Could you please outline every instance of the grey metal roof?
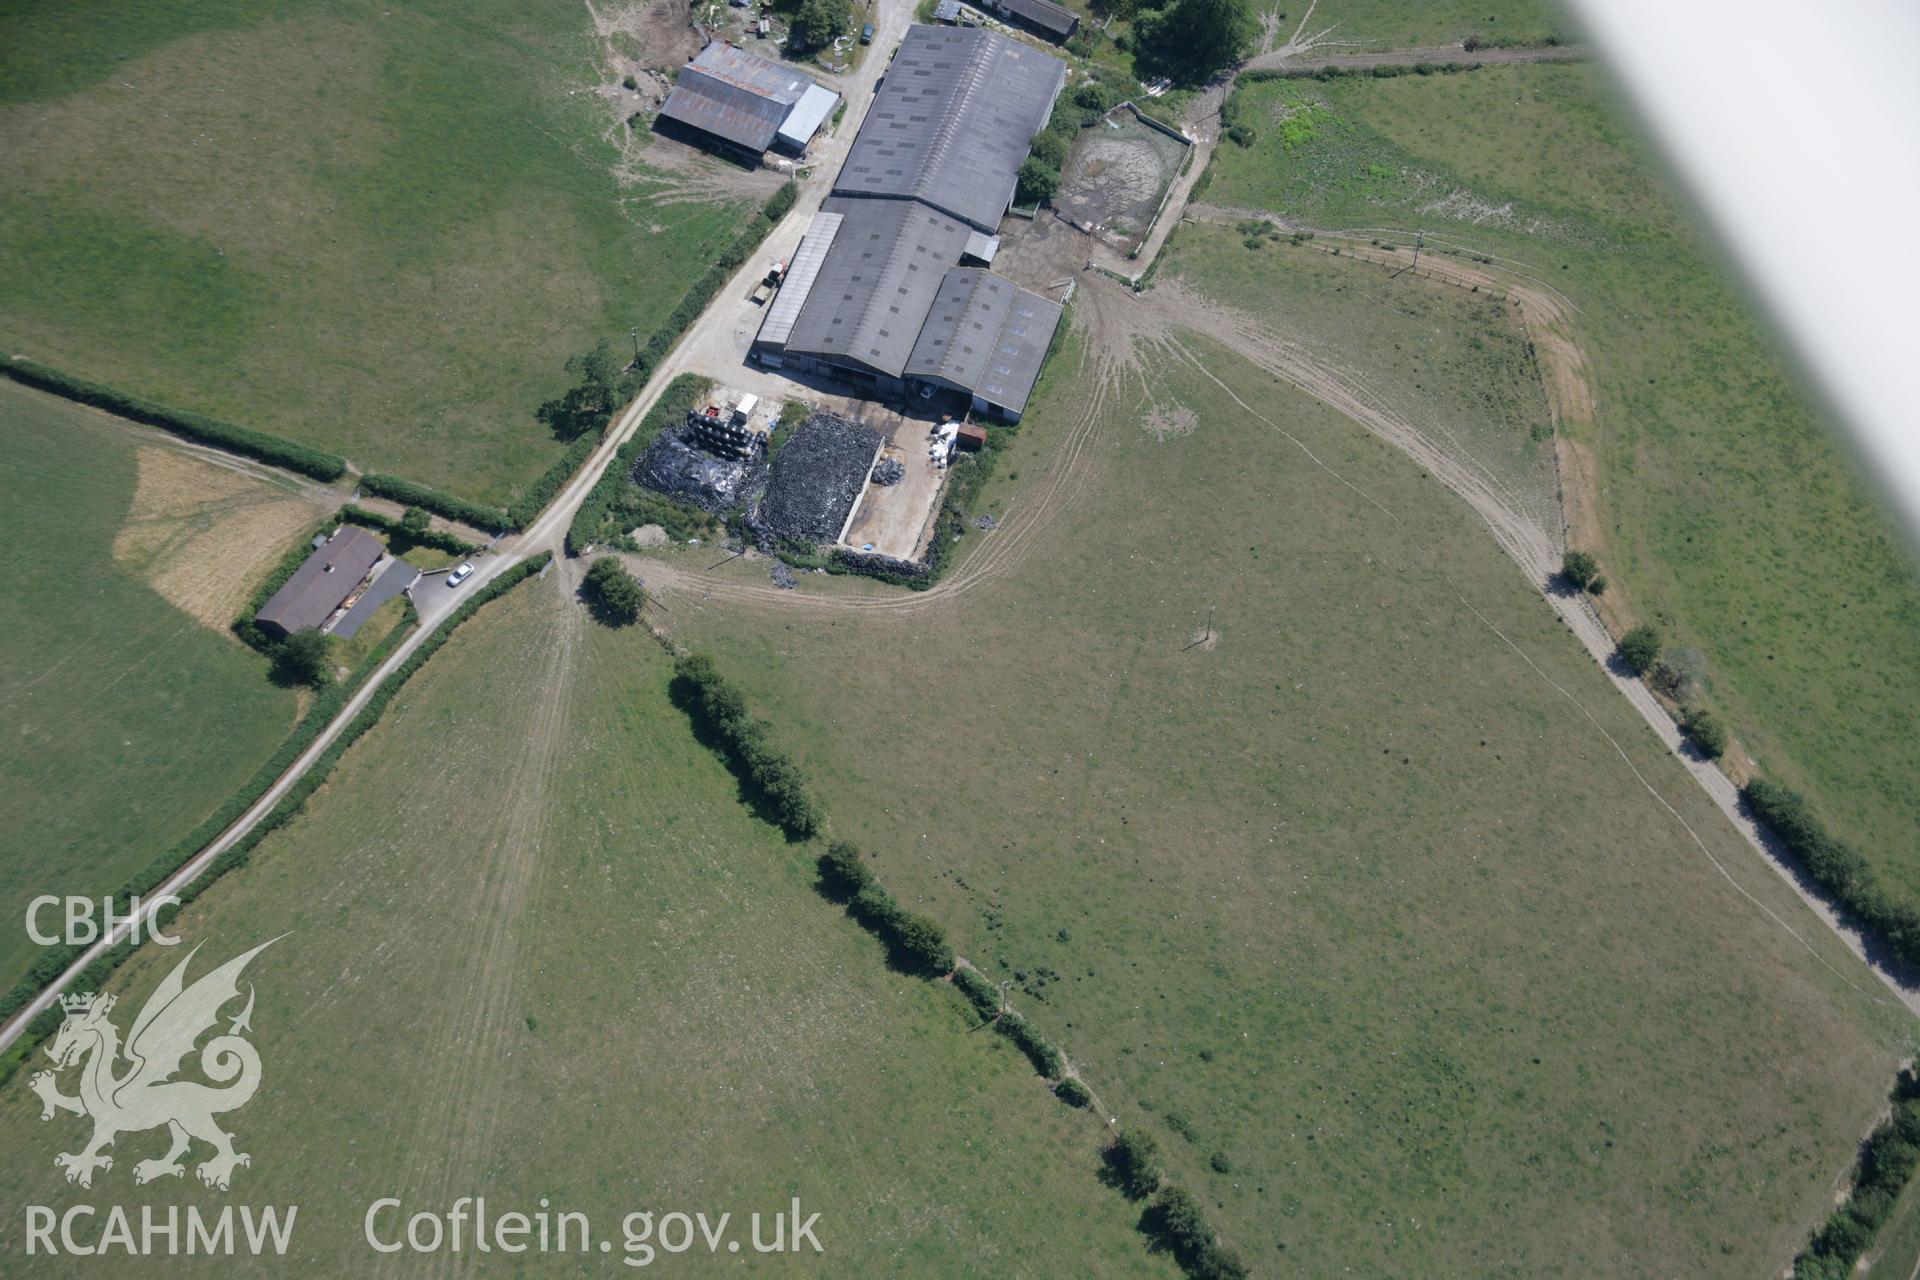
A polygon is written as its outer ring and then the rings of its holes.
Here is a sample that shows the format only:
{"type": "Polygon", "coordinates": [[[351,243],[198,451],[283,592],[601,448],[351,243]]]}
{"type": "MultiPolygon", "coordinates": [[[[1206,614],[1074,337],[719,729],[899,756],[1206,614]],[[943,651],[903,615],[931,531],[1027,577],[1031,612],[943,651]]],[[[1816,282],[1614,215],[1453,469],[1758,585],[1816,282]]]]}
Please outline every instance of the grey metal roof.
{"type": "Polygon", "coordinates": [[[948,269],[957,262],[970,234],[968,227],[916,201],[853,199],[836,196],[823,201],[822,212],[838,213],[842,220],[789,334],[787,350],[855,361],[890,376],[900,376],[948,269]]]}
{"type": "Polygon", "coordinates": [[[815,83],[802,73],[720,41],[711,42],[682,69],[659,115],[757,152],[768,149],[792,108],[815,83]]]}
{"type": "Polygon", "coordinates": [[[905,367],[906,376],[941,379],[968,390],[988,402],[1016,414],[1023,412],[1062,314],[1061,306],[982,268],[954,267],[945,274],[925,325],[905,367]]]}
{"type": "Polygon", "coordinates": [[[832,113],[840,101],[840,94],[810,83],[798,103],[794,106],[778,131],[778,140],[798,151],[804,149],[832,113]]]}
{"type": "Polygon", "coordinates": [[[1066,75],[1063,61],[985,29],[911,25],[861,127],[833,190],[840,195],[871,195],[918,199],[981,230],[993,232],[1010,202],[1020,164],[1027,157],[1031,137],[1043,128],[1066,75]]]}
{"type": "Polygon", "coordinates": [[[383,604],[404,592],[421,578],[420,571],[404,560],[395,559],[390,561],[351,608],[346,612],[332,630],[332,634],[341,639],[351,639],[383,604]]]}
{"type": "Polygon", "coordinates": [[[970,391],[985,369],[987,358],[998,336],[1016,289],[1012,282],[980,268],[954,267],[945,274],[926,322],[904,369],[909,376],[942,378],[970,391]]]}
{"type": "Polygon", "coordinates": [[[338,607],[384,553],[384,544],[366,529],[348,525],[338,530],[330,539],[315,550],[255,614],[255,623],[287,635],[305,628],[319,626],[338,607]]]}
{"type": "Polygon", "coordinates": [[[1063,40],[1072,35],[1079,22],[1078,15],[1051,0],[984,0],[988,7],[1014,18],[1024,25],[1063,40]]]}
{"type": "Polygon", "coordinates": [[[771,304],[756,339],[757,343],[778,346],[786,345],[801,310],[808,299],[821,267],[836,238],[842,219],[840,214],[823,210],[816,213],[792,258],[778,292],[771,304]]]}

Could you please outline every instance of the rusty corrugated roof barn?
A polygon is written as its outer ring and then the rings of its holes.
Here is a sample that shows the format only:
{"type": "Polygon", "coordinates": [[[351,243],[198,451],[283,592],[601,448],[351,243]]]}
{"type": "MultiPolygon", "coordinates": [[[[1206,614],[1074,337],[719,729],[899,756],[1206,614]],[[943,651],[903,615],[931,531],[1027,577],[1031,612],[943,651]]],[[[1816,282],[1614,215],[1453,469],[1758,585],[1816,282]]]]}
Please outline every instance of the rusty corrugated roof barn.
{"type": "Polygon", "coordinates": [[[723,41],[713,41],[682,69],[660,113],[661,117],[701,131],[756,155],[769,149],[794,106],[816,85],[806,74],[749,53],[723,41]]]}

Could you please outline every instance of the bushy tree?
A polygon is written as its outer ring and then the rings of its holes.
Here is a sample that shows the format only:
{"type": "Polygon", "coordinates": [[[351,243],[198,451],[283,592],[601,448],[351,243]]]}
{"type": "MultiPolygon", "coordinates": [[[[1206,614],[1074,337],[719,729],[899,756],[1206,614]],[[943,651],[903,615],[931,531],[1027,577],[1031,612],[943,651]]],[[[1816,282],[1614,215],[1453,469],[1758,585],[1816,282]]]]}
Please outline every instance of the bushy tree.
{"type": "Polygon", "coordinates": [[[1157,1144],[1151,1134],[1144,1131],[1129,1131],[1120,1134],[1106,1152],[1106,1159],[1121,1190],[1131,1198],[1142,1198],[1152,1193],[1160,1183],[1157,1144]]]}
{"type": "Polygon", "coordinates": [[[399,522],[399,530],[410,538],[417,539],[429,531],[431,523],[431,514],[423,508],[416,506],[409,506],[404,511],[399,522]]]}
{"type": "Polygon", "coordinates": [[[874,880],[860,849],[850,841],[836,840],[829,844],[828,851],[821,856],[818,864],[823,882],[835,898],[850,899],[874,880]]]}
{"type": "Polygon", "coordinates": [[[1729,743],[1729,735],[1724,725],[1705,708],[1689,708],[1683,715],[1680,722],[1681,729],[1700,751],[1711,758],[1716,759],[1723,757],[1729,743]]]}
{"type": "Polygon", "coordinates": [[[1138,15],[1133,26],[1133,43],[1138,67],[1151,74],[1164,74],[1184,84],[1199,84],[1243,60],[1254,47],[1260,26],[1250,0],[1172,0],[1164,8],[1149,10],[1138,15]]]}
{"type": "Polygon", "coordinates": [[[962,967],[955,970],[952,977],[953,984],[972,1005],[983,1019],[989,1019],[998,1015],[1000,1007],[1000,992],[994,984],[973,968],[962,967]]]}
{"type": "Polygon", "coordinates": [[[1597,563],[1592,555],[1586,552],[1577,550],[1569,550],[1563,558],[1562,575],[1573,588],[1584,591],[1590,590],[1592,584],[1599,576],[1597,563]]]}
{"type": "Polygon", "coordinates": [[[334,670],[331,652],[332,638],[313,627],[297,630],[279,645],[274,656],[275,677],[283,683],[303,685],[318,689],[324,688],[334,683],[334,670]]]}
{"type": "Polygon", "coordinates": [[[1065,134],[1049,129],[1035,135],[1030,142],[1030,155],[1056,171],[1062,168],[1067,158],[1070,147],[1070,138],[1065,134]]]}
{"type": "Polygon", "coordinates": [[[1063,1065],[1059,1052],[1017,1013],[1008,1012],[1001,1015],[995,1025],[998,1031],[1016,1044],[1028,1057],[1038,1072],[1051,1079],[1059,1078],[1063,1065]]]}
{"type": "Polygon", "coordinates": [[[603,429],[616,408],[636,387],[629,382],[609,343],[603,339],[591,351],[569,358],[564,367],[576,380],[575,385],[559,398],[542,403],[535,415],[562,440],[572,440],[588,432],[603,429]]]}
{"type": "Polygon", "coordinates": [[[845,32],[848,17],[845,0],[800,0],[790,16],[788,51],[796,53],[808,53],[826,47],[845,32]]]}
{"type": "Polygon", "coordinates": [[[1061,179],[1060,172],[1037,157],[1029,156],[1022,164],[1018,172],[1015,198],[1016,202],[1023,205],[1050,200],[1058,191],[1061,179]]]}
{"type": "Polygon", "coordinates": [[[1161,1189],[1146,1213],[1146,1225],[1151,1234],[1182,1260],[1198,1254],[1214,1237],[1198,1199],[1182,1187],[1170,1183],[1161,1189]]]}
{"type": "Polygon", "coordinates": [[[1643,675],[1651,670],[1660,657],[1663,642],[1660,632],[1650,624],[1643,624],[1630,630],[1619,642],[1618,651],[1621,658],[1636,675],[1643,675]]]}
{"type": "Polygon", "coordinates": [[[955,964],[955,955],[942,926],[928,917],[913,912],[902,912],[893,930],[891,940],[897,949],[910,964],[931,975],[943,975],[952,971],[955,964]]]}
{"type": "Polygon", "coordinates": [[[1091,1094],[1079,1080],[1070,1078],[1059,1081],[1054,1090],[1055,1094],[1063,1103],[1076,1108],[1085,1108],[1091,1105],[1091,1094]]]}
{"type": "Polygon", "coordinates": [[[604,557],[595,561],[585,576],[582,591],[597,618],[611,626],[627,626],[637,620],[646,602],[646,595],[640,583],[613,557],[604,557]]]}

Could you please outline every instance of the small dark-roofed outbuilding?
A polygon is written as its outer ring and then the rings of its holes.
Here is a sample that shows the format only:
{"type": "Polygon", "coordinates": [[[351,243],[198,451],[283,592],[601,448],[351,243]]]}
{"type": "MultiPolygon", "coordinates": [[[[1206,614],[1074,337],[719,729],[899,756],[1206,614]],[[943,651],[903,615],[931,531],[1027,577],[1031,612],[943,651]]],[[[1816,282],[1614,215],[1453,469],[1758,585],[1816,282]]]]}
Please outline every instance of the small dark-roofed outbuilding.
{"type": "Polygon", "coordinates": [[[1075,33],[1079,24],[1078,15],[1051,0],[981,0],[982,7],[1016,25],[1057,43],[1063,43],[1075,33]]]}
{"type": "Polygon", "coordinates": [[[257,612],[253,621],[270,637],[283,638],[305,628],[321,626],[355,589],[386,552],[381,540],[365,529],[347,524],[315,550],[257,612]]]}

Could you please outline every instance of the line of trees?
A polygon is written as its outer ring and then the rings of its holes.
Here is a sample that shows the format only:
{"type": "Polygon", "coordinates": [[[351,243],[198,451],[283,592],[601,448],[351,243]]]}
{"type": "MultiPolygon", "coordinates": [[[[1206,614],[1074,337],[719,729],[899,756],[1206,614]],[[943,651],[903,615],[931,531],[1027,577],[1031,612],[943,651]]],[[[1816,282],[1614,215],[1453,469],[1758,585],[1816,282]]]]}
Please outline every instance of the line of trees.
{"type": "Polygon", "coordinates": [[[1247,1269],[1236,1253],[1217,1239],[1197,1198],[1180,1186],[1165,1180],[1160,1167],[1157,1141],[1146,1131],[1124,1131],[1104,1151],[1108,1180],[1130,1199],[1138,1201],[1153,1197],[1140,1218],[1139,1227],[1159,1247],[1171,1252],[1188,1276],[1196,1280],[1245,1280],[1247,1269]]]}
{"type": "MultiPolygon", "coordinates": [[[[929,978],[945,977],[981,1017],[1022,1050],[1064,1104],[1080,1109],[1090,1105],[1093,1097],[1081,1082],[1065,1075],[1065,1057],[1018,1014],[1002,1008],[999,988],[976,970],[960,963],[941,924],[904,907],[881,885],[863,851],[850,840],[833,839],[817,859],[818,889],[828,898],[844,905],[850,916],[886,944],[893,961],[903,969],[929,978]]],[[[1248,1271],[1235,1253],[1216,1238],[1197,1199],[1174,1184],[1164,1184],[1151,1134],[1126,1132],[1105,1150],[1108,1181],[1136,1201],[1159,1192],[1137,1224],[1157,1248],[1170,1252],[1192,1280],[1245,1280],[1248,1271]]],[[[693,653],[676,661],[676,699],[702,724],[727,743],[765,731],[763,726],[749,716],[743,697],[722,678],[709,657],[693,653]]]]}
{"type": "Polygon", "coordinates": [[[337,455],[202,414],[176,409],[46,366],[25,357],[0,357],[0,371],[17,382],[158,428],[190,441],[207,444],[324,481],[334,481],[346,473],[346,460],[337,455]]]}
{"type": "Polygon", "coordinates": [[[1852,1189],[1846,1201],[1833,1211],[1794,1263],[1793,1280],[1845,1280],[1854,1275],[1859,1259],[1873,1242],[1920,1163],[1920,1084],[1909,1071],[1896,1082],[1891,1116],[1875,1128],[1861,1151],[1852,1189]]]}
{"type": "Polygon", "coordinates": [[[794,759],[771,743],[768,724],[750,715],[743,694],[720,674],[710,658],[703,654],[690,654],[676,661],[673,694],[705,733],[711,736],[767,816],[793,840],[809,840],[822,829],[822,813],[794,759]]]}
{"type": "Polygon", "coordinates": [[[1742,797],[1755,818],[1774,832],[1815,880],[1849,912],[1883,940],[1901,965],[1920,970],[1920,912],[1911,901],[1901,900],[1880,883],[1876,872],[1864,855],[1830,834],[1801,794],[1764,778],[1754,778],[1742,788],[1742,797]]]}

